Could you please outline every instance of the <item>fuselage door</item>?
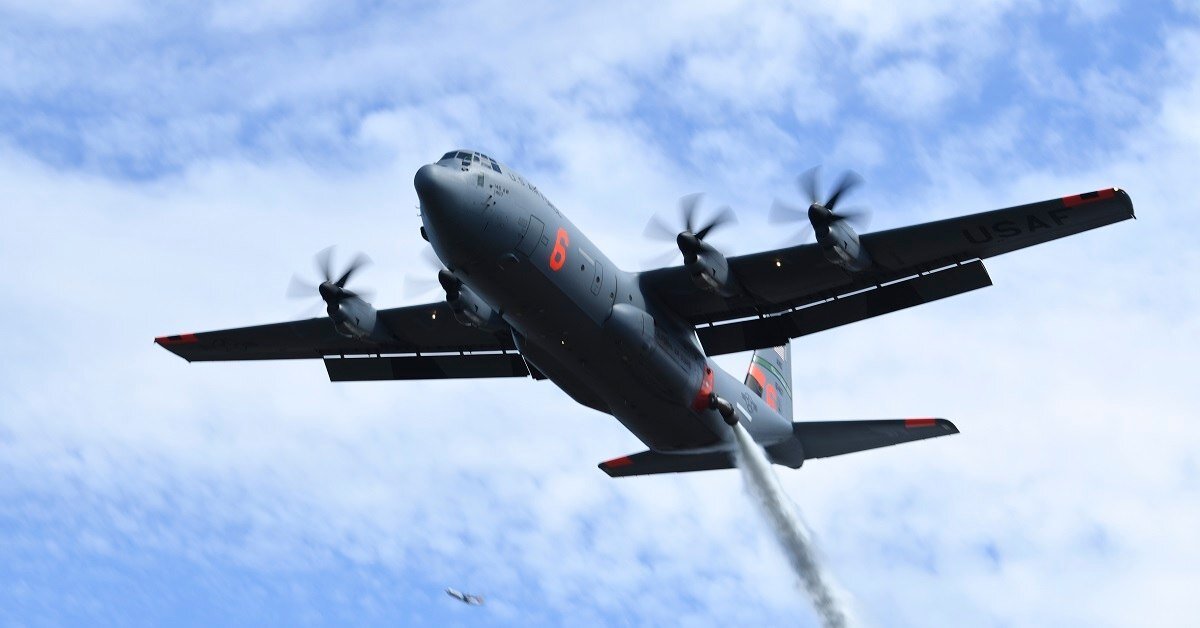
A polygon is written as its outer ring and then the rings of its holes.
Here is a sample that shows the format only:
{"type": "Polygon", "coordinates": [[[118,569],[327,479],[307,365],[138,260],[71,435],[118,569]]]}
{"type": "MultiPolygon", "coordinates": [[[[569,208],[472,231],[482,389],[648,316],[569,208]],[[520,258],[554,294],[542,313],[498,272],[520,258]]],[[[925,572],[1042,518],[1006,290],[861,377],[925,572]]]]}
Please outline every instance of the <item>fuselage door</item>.
{"type": "Polygon", "coordinates": [[[524,225],[525,229],[519,242],[517,247],[518,251],[527,257],[532,254],[543,235],[544,231],[544,222],[532,214],[528,217],[528,222],[524,225]]]}

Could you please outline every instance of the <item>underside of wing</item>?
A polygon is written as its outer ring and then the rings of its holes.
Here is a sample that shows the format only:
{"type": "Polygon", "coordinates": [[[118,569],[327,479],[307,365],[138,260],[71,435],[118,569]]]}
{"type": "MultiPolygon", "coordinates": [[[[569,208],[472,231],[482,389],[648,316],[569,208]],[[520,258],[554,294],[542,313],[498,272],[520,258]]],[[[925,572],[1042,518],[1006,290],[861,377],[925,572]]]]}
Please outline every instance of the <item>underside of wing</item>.
{"type": "Polygon", "coordinates": [[[498,352],[516,350],[510,335],[488,332],[459,323],[446,303],[431,304],[380,310],[379,319],[388,332],[379,342],[340,335],[329,318],[318,318],[216,331],[157,337],[154,342],[188,361],[267,360],[282,359],[316,359],[329,356],[377,355],[384,354],[420,354],[450,352],[498,352]]]}

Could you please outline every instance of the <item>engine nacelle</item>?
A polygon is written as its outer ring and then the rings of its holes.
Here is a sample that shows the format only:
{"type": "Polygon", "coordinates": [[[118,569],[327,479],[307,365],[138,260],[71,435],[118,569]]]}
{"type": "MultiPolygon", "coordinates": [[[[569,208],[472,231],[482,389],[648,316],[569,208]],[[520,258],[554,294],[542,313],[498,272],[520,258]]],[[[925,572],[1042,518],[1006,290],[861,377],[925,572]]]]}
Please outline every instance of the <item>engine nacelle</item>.
{"type": "Polygon", "coordinates": [[[446,300],[454,313],[455,317],[461,324],[489,331],[500,331],[508,328],[499,312],[493,308],[469,287],[447,270],[442,270],[439,274],[439,280],[446,292],[446,300]]]}
{"type": "Polygon", "coordinates": [[[871,267],[873,263],[867,251],[861,244],[857,233],[842,220],[838,220],[828,225],[823,229],[816,227],[816,237],[826,259],[832,263],[843,268],[848,271],[855,272],[866,270],[871,267]]]}
{"type": "Polygon", "coordinates": [[[710,245],[690,233],[681,233],[676,240],[684,257],[685,265],[695,285],[700,288],[723,297],[731,297],[741,292],[740,285],[730,271],[728,262],[725,256],[710,245]]]}
{"type": "Polygon", "coordinates": [[[356,296],[341,299],[327,306],[327,313],[333,322],[335,331],[341,335],[351,338],[371,340],[383,340],[389,335],[379,323],[376,309],[356,296]]]}

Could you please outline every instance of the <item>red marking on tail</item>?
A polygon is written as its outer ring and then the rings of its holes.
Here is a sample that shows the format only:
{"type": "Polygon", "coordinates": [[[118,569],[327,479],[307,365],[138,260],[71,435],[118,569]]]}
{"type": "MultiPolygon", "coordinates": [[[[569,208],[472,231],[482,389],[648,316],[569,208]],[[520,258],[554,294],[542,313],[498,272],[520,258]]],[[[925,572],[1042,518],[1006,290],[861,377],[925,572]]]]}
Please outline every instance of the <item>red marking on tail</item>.
{"type": "Polygon", "coordinates": [[[1062,201],[1065,207],[1072,207],[1102,200],[1113,198],[1116,191],[1112,188],[1105,189],[1072,196],[1063,197],[1062,201]]]}
{"type": "Polygon", "coordinates": [[[155,342],[163,346],[178,344],[189,344],[199,342],[195,334],[183,334],[181,335],[175,335],[159,337],[155,338],[155,342]]]}
{"type": "Polygon", "coordinates": [[[905,419],[904,424],[905,428],[927,427],[936,426],[936,419],[932,418],[912,418],[910,419],[905,419]]]}
{"type": "Polygon", "coordinates": [[[758,383],[761,388],[766,386],[766,379],[761,369],[756,365],[752,364],[749,369],[749,373],[758,383]]]}
{"type": "Polygon", "coordinates": [[[767,404],[773,409],[777,411],[779,410],[778,398],[777,391],[774,385],[770,384],[767,384],[764,391],[764,398],[767,404]]]}

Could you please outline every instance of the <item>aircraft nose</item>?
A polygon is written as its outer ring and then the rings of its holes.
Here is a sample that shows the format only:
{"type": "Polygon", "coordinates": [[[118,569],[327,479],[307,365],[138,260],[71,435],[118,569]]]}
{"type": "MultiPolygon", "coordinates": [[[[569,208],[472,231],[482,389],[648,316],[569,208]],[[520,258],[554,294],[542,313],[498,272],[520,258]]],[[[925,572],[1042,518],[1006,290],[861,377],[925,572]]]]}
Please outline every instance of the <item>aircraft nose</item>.
{"type": "Polygon", "coordinates": [[[448,168],[434,164],[427,164],[418,169],[414,179],[414,184],[422,207],[436,213],[440,211],[449,204],[448,202],[451,195],[452,183],[449,176],[451,172],[448,168]]]}

